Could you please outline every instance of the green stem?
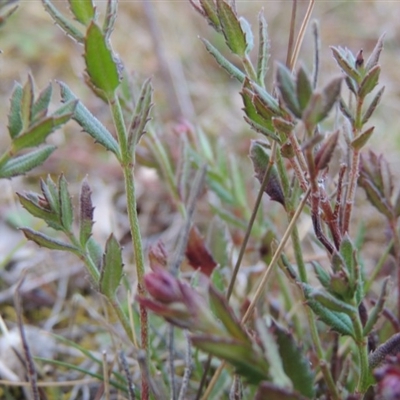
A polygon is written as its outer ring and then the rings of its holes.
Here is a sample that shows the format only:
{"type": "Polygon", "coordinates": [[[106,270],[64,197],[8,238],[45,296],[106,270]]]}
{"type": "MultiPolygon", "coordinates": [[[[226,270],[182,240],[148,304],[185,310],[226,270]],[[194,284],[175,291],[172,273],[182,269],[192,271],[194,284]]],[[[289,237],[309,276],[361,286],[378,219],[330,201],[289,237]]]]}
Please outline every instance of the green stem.
{"type": "Polygon", "coordinates": [[[257,74],[252,63],[247,55],[243,57],[242,62],[245,70],[249,78],[253,81],[259,83],[258,81],[257,74]]]}
{"type": "Polygon", "coordinates": [[[355,340],[358,351],[359,357],[359,364],[360,372],[359,381],[357,387],[357,392],[364,393],[368,388],[369,374],[368,351],[366,338],[363,335],[363,327],[358,312],[352,317],[355,334],[355,340]]]}
{"type": "MultiPolygon", "coordinates": [[[[138,284],[138,294],[145,297],[146,293],[144,282],[145,265],[142,241],[137,211],[137,205],[133,171],[135,159],[135,148],[130,151],[128,144],[128,138],[122,111],[118,97],[114,94],[114,98],[109,101],[117,134],[121,152],[121,165],[123,170],[127,203],[127,209],[130,228],[132,239],[136,268],[136,272],[138,284]]],[[[144,306],[139,306],[141,337],[141,346],[146,355],[146,365],[149,365],[149,353],[148,320],[147,311],[144,306]]],[[[149,386],[145,374],[142,374],[142,394],[141,399],[149,399],[149,386]]]]}

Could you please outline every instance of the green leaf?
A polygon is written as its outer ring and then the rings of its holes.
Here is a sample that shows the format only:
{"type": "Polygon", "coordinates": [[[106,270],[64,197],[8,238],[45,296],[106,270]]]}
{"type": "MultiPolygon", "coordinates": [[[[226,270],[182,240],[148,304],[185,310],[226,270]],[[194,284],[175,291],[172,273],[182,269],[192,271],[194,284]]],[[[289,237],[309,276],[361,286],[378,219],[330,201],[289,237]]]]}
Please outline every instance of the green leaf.
{"type": "Polygon", "coordinates": [[[72,204],[71,197],[68,190],[68,184],[64,176],[65,175],[61,175],[58,182],[59,190],[60,209],[61,213],[61,221],[64,228],[67,232],[71,231],[73,220],[73,208],[72,204]]]}
{"type": "Polygon", "coordinates": [[[232,6],[223,0],[216,0],[217,7],[217,11],[219,19],[221,25],[221,29],[224,35],[227,45],[233,53],[240,57],[244,57],[247,52],[248,44],[246,40],[246,35],[242,28],[240,21],[232,7],[232,6]]]}
{"type": "Polygon", "coordinates": [[[241,17],[239,19],[240,25],[245,36],[246,46],[245,54],[246,53],[247,54],[253,49],[254,45],[254,37],[249,23],[245,18],[241,17]]]}
{"type": "Polygon", "coordinates": [[[71,117],[73,113],[69,113],[56,117],[47,117],[35,123],[34,125],[30,126],[28,130],[14,140],[12,144],[14,151],[17,152],[23,149],[32,147],[36,147],[40,145],[45,142],[46,138],[60,126],[67,122],[71,117]]]}
{"type": "Polygon", "coordinates": [[[350,316],[354,316],[357,311],[354,307],[335,297],[323,290],[314,289],[309,292],[309,296],[313,299],[318,302],[323,306],[327,308],[332,311],[346,314],[350,316]]]}
{"type": "Polygon", "coordinates": [[[325,270],[318,262],[314,261],[311,262],[315,273],[319,281],[322,285],[326,289],[330,287],[330,276],[325,270]]]}
{"type": "Polygon", "coordinates": [[[388,286],[390,277],[386,277],[382,284],[381,291],[378,300],[372,309],[370,310],[367,321],[363,329],[363,335],[367,337],[374,327],[374,326],[378,319],[382,314],[387,297],[388,293],[388,286]]]}
{"type": "Polygon", "coordinates": [[[281,141],[279,137],[271,130],[264,126],[264,125],[268,125],[264,122],[262,125],[253,121],[246,116],[244,118],[246,122],[250,125],[253,130],[257,132],[262,134],[270,139],[279,143],[281,143],[281,141]]]}
{"type": "Polygon", "coordinates": [[[326,307],[316,300],[310,295],[313,289],[309,285],[302,284],[303,291],[307,300],[307,304],[320,319],[331,328],[337,332],[343,335],[348,335],[354,338],[355,336],[352,322],[350,318],[347,314],[341,312],[333,311],[326,307]]]}
{"type": "Polygon", "coordinates": [[[268,70],[268,63],[270,55],[270,44],[268,34],[267,23],[264,16],[263,10],[261,10],[258,15],[259,27],[259,43],[257,65],[257,77],[258,83],[262,86],[264,86],[264,81],[266,74],[268,70]]]}
{"type": "MultiPolygon", "coordinates": [[[[112,151],[120,159],[120,154],[119,145],[112,135],[97,118],[93,116],[87,108],[79,101],[72,117],[87,133],[108,150],[112,151]]],[[[61,89],[61,96],[64,101],[79,100],[63,82],[59,82],[61,89]]]]}
{"type": "Polygon", "coordinates": [[[268,378],[268,365],[261,355],[260,350],[256,351],[250,344],[242,342],[236,339],[216,337],[209,335],[192,335],[191,340],[194,346],[202,350],[226,361],[233,365],[237,373],[242,376],[251,383],[256,384],[268,378]]]}
{"type": "Polygon", "coordinates": [[[17,193],[17,195],[21,204],[30,214],[47,222],[58,225],[61,229],[59,216],[53,211],[46,209],[37,204],[38,203],[34,201],[29,196],[17,193]]]}
{"type": "Polygon", "coordinates": [[[377,65],[370,69],[364,78],[361,83],[358,91],[358,95],[360,98],[364,98],[375,88],[379,81],[380,73],[381,69],[379,65],[377,65]]]}
{"type": "Polygon", "coordinates": [[[290,379],[295,390],[306,397],[310,399],[314,398],[315,394],[314,383],[315,374],[310,367],[310,361],[306,357],[303,349],[297,345],[292,334],[291,334],[275,323],[273,326],[273,331],[279,347],[279,351],[285,373],[290,379]]]}
{"type": "Polygon", "coordinates": [[[378,105],[379,103],[385,88],[386,87],[382,87],[376,94],[374,98],[371,102],[369,106],[365,112],[362,118],[362,125],[366,124],[378,105]]]}
{"type": "Polygon", "coordinates": [[[308,73],[303,65],[301,65],[297,72],[296,81],[296,92],[299,106],[302,113],[305,110],[311,97],[313,89],[311,80],[308,73]]]}
{"type": "Polygon", "coordinates": [[[229,234],[227,226],[218,216],[214,216],[208,228],[207,239],[207,245],[211,252],[212,256],[219,265],[220,266],[219,270],[222,269],[228,265],[230,261],[230,248],[231,246],[229,234]]]}
{"type": "Polygon", "coordinates": [[[53,238],[39,232],[37,232],[29,228],[20,228],[23,232],[27,239],[33,241],[40,246],[53,250],[59,250],[72,252],[78,254],[79,252],[77,248],[69,244],[53,238]]]}
{"type": "Polygon", "coordinates": [[[58,214],[60,213],[60,208],[59,191],[56,185],[53,180],[52,180],[50,175],[49,174],[45,183],[41,178],[40,183],[42,192],[46,200],[50,207],[50,209],[58,214]]]}
{"type": "Polygon", "coordinates": [[[82,43],[84,42],[84,36],[81,31],[80,31],[67,19],[56,9],[50,0],[42,0],[45,9],[50,15],[59,27],[68,35],[75,39],[77,42],[82,43]]]}
{"type": "Polygon", "coordinates": [[[150,79],[147,79],[142,86],[139,98],[137,103],[132,121],[129,130],[129,143],[132,152],[142,136],[145,132],[145,127],[149,120],[149,116],[153,103],[152,104],[153,88],[150,79]]]}
{"type": "Polygon", "coordinates": [[[303,120],[306,125],[310,131],[320,122],[327,117],[335,103],[339,100],[341,87],[342,77],[336,77],[331,80],[323,89],[321,93],[316,92],[312,95],[308,105],[303,114],[303,120]]]}
{"type": "Polygon", "coordinates": [[[92,234],[93,220],[93,214],[94,208],[92,204],[91,195],[91,189],[86,179],[84,179],[81,186],[80,199],[79,203],[80,203],[79,231],[79,239],[82,246],[85,246],[92,234]]]}
{"type": "Polygon", "coordinates": [[[191,3],[196,10],[207,19],[208,23],[218,32],[220,32],[221,28],[216,8],[215,0],[199,0],[201,7],[200,9],[193,0],[190,0],[191,3]]]}
{"type": "Polygon", "coordinates": [[[224,57],[210,42],[205,39],[201,38],[201,40],[204,44],[206,48],[206,49],[215,59],[220,66],[227,71],[230,76],[236,78],[239,82],[243,83],[244,80],[246,76],[244,73],[233,64],[224,57]]]}
{"type": "Polygon", "coordinates": [[[361,75],[360,74],[357,70],[355,66],[350,63],[347,56],[345,52],[347,50],[345,50],[331,46],[331,49],[334,57],[340,67],[347,76],[351,78],[356,82],[359,83],[361,79],[361,75]]]}
{"type": "Polygon", "coordinates": [[[87,240],[86,245],[86,249],[88,253],[88,255],[92,261],[95,266],[101,271],[102,267],[103,256],[103,252],[101,246],[95,241],[93,237],[91,237],[87,240]]]}
{"type": "Polygon", "coordinates": [[[11,97],[10,104],[10,109],[8,117],[8,129],[10,137],[13,138],[17,137],[20,132],[22,131],[23,127],[21,112],[21,105],[23,93],[23,88],[17,81],[14,85],[14,89],[11,97]]]}
{"type": "Polygon", "coordinates": [[[95,19],[95,8],[93,5],[92,0],[68,0],[71,12],[73,13],[77,21],[85,26],[89,25],[90,22],[95,19]]]}
{"type": "Polygon", "coordinates": [[[374,130],[374,126],[367,129],[367,130],[361,133],[361,134],[351,141],[351,145],[353,149],[355,149],[359,150],[363,147],[364,147],[372,135],[374,130]]]}
{"type": "Polygon", "coordinates": [[[20,109],[23,129],[28,128],[32,120],[32,110],[34,98],[34,85],[32,76],[28,74],[28,79],[26,83],[23,88],[21,103],[21,107],[20,109]]]}
{"type": "Polygon", "coordinates": [[[211,308],[216,317],[221,321],[228,333],[230,337],[234,338],[245,343],[250,344],[250,340],[246,332],[239,321],[234,314],[232,309],[229,305],[224,297],[214,289],[212,285],[209,285],[209,299],[211,308]]]}
{"type": "Polygon", "coordinates": [[[106,297],[110,299],[114,298],[117,289],[120,283],[122,276],[123,265],[122,258],[121,248],[118,242],[115,238],[113,234],[111,234],[106,243],[105,250],[103,257],[103,261],[99,285],[101,291],[106,297]]]}
{"type": "Polygon", "coordinates": [[[378,64],[381,52],[383,49],[383,42],[386,35],[386,33],[383,33],[378,40],[371,54],[365,64],[365,70],[368,72],[378,64]]]}
{"type": "Polygon", "coordinates": [[[48,109],[50,102],[52,94],[52,86],[50,82],[47,87],[43,90],[42,90],[37,99],[34,103],[32,107],[32,121],[36,121],[41,119],[45,117],[47,114],[48,109]]]}
{"type": "Polygon", "coordinates": [[[86,70],[91,81],[94,86],[104,92],[109,100],[113,98],[115,91],[119,85],[119,81],[120,79],[117,65],[109,45],[104,36],[100,27],[92,20],[88,28],[85,40],[85,51],[84,55],[86,66],[86,70]]]}
{"type": "Polygon", "coordinates": [[[10,178],[15,176],[22,175],[27,172],[40,165],[49,157],[56,148],[55,146],[46,146],[39,149],[30,152],[21,156],[8,160],[5,164],[1,166],[0,171],[0,178],[10,178]]]}
{"type": "Polygon", "coordinates": [[[297,118],[301,118],[301,112],[299,103],[297,97],[296,89],[294,80],[291,73],[288,69],[284,64],[279,63],[277,71],[277,86],[279,90],[282,99],[288,110],[297,118]]]}

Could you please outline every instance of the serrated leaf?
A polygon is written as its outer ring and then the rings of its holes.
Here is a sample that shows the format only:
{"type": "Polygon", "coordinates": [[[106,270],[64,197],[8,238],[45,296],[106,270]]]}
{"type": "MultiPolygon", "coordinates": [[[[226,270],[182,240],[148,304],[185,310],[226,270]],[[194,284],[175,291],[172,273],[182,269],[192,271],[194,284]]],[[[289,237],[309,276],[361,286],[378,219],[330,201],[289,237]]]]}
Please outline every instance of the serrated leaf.
{"type": "Polygon", "coordinates": [[[271,130],[264,126],[264,125],[257,123],[246,116],[245,115],[244,119],[250,126],[253,130],[257,132],[262,134],[270,139],[279,143],[281,143],[281,141],[279,137],[271,130]]]}
{"type": "Polygon", "coordinates": [[[359,150],[363,147],[364,147],[372,135],[374,130],[374,127],[370,127],[365,131],[360,134],[356,138],[351,141],[351,145],[353,149],[359,150]]]}
{"type": "Polygon", "coordinates": [[[67,232],[71,231],[73,220],[73,208],[72,204],[71,197],[68,190],[68,184],[64,176],[65,175],[61,175],[58,182],[59,190],[60,211],[61,221],[64,228],[67,232]]]}
{"type": "Polygon", "coordinates": [[[71,118],[72,114],[67,114],[56,117],[47,117],[35,123],[34,125],[30,126],[28,130],[21,135],[16,138],[12,143],[14,151],[17,152],[23,149],[32,147],[36,147],[40,145],[45,142],[46,138],[60,126],[67,122],[71,118]]]}
{"type": "Polygon", "coordinates": [[[301,118],[301,112],[299,103],[297,97],[296,88],[294,80],[292,75],[288,68],[279,62],[277,72],[277,86],[279,90],[282,99],[288,110],[297,118],[301,118]]]}
{"type": "Polygon", "coordinates": [[[103,257],[103,261],[99,284],[100,290],[106,297],[111,299],[114,298],[117,289],[120,283],[122,276],[123,265],[122,258],[121,248],[118,242],[115,238],[113,234],[111,234],[106,243],[105,250],[103,257]]]}
{"type": "MultiPolygon", "coordinates": [[[[97,118],[93,116],[87,108],[79,101],[72,117],[88,134],[107,149],[111,151],[120,159],[120,154],[119,145],[112,135],[97,118]]],[[[61,96],[64,101],[79,100],[63,82],[59,82],[61,89],[61,96]]]]}
{"type": "Polygon", "coordinates": [[[9,178],[25,174],[25,173],[42,164],[52,153],[56,148],[55,146],[46,146],[30,152],[21,156],[8,160],[5,164],[1,166],[0,171],[0,178],[9,178]]]}
{"type": "Polygon", "coordinates": [[[107,40],[110,36],[112,31],[113,31],[118,11],[118,0],[107,0],[107,5],[103,27],[103,31],[107,40]]]}
{"type": "Polygon", "coordinates": [[[380,73],[381,70],[379,65],[376,65],[368,71],[368,72],[365,76],[360,84],[359,90],[358,91],[358,95],[360,98],[364,98],[375,88],[379,81],[380,73]]]}
{"type": "Polygon", "coordinates": [[[376,94],[374,98],[365,112],[362,118],[362,125],[366,124],[378,105],[385,89],[385,87],[382,87],[376,94]]]}
{"type": "Polygon", "coordinates": [[[268,68],[268,63],[270,55],[270,45],[269,41],[267,23],[264,16],[263,10],[261,10],[258,15],[259,29],[259,43],[257,63],[257,77],[258,83],[262,86],[264,85],[264,81],[268,68]]]}
{"type": "Polygon", "coordinates": [[[120,79],[117,65],[115,61],[109,44],[106,40],[100,27],[92,20],[88,28],[85,40],[85,48],[84,57],[86,65],[86,70],[90,79],[94,86],[104,92],[108,99],[112,99],[119,84],[120,79]]]}
{"type": "Polygon", "coordinates": [[[52,94],[52,86],[50,82],[47,87],[43,90],[42,90],[37,99],[34,103],[32,107],[32,121],[35,121],[44,118],[47,114],[48,109],[50,102],[52,94]]]}
{"type": "Polygon", "coordinates": [[[365,64],[365,69],[367,72],[369,71],[378,64],[381,52],[383,49],[383,42],[386,35],[386,33],[383,33],[378,40],[371,54],[365,64]]]}
{"type": "Polygon", "coordinates": [[[217,11],[221,27],[222,32],[225,38],[226,43],[232,52],[240,57],[244,57],[247,51],[247,47],[246,36],[242,28],[240,21],[232,7],[232,6],[223,0],[216,0],[217,7],[217,11]]]}
{"type": "Polygon", "coordinates": [[[239,82],[243,83],[244,80],[246,76],[242,71],[224,57],[210,42],[205,39],[201,38],[200,37],[201,40],[204,44],[207,50],[215,59],[220,66],[227,71],[230,76],[236,78],[239,82]]]}
{"type": "Polygon", "coordinates": [[[308,73],[303,65],[301,65],[297,72],[296,81],[296,92],[299,106],[302,113],[305,110],[311,97],[313,89],[311,80],[308,73]]]}
{"type": "Polygon", "coordinates": [[[286,374],[290,379],[293,385],[293,388],[298,392],[308,398],[314,398],[315,394],[314,383],[315,374],[310,367],[310,361],[305,356],[303,349],[298,346],[294,339],[293,335],[286,331],[278,325],[274,323],[273,327],[273,331],[276,338],[283,367],[286,374]]]}
{"type": "Polygon", "coordinates": [[[268,375],[268,366],[265,360],[260,357],[260,351],[256,352],[251,345],[238,340],[237,339],[216,337],[209,335],[191,335],[191,341],[195,347],[200,349],[217,357],[225,360],[235,367],[236,372],[250,382],[256,384],[266,379],[268,375]]]}
{"type": "Polygon", "coordinates": [[[95,8],[93,5],[92,0],[68,0],[71,11],[75,17],[77,21],[86,26],[95,18],[95,8]]]}
{"type": "Polygon", "coordinates": [[[210,25],[214,27],[217,31],[221,30],[220,22],[217,13],[216,5],[214,0],[200,0],[200,3],[202,7],[204,14],[203,14],[207,19],[210,25]]]}
{"type": "Polygon", "coordinates": [[[44,208],[39,205],[27,196],[23,194],[17,193],[17,195],[21,204],[30,214],[47,222],[49,222],[58,225],[61,229],[59,216],[53,211],[44,208]]]}
{"type": "Polygon", "coordinates": [[[330,310],[335,312],[347,314],[349,316],[353,316],[358,311],[354,307],[339,299],[335,297],[329,293],[322,290],[314,289],[309,292],[309,296],[319,303],[323,306],[330,310]]]}
{"type": "Polygon", "coordinates": [[[17,81],[14,85],[14,89],[10,101],[10,110],[8,116],[8,128],[9,134],[11,138],[15,138],[22,131],[23,127],[22,119],[21,114],[21,104],[23,92],[23,88],[17,81]]]}
{"type": "Polygon", "coordinates": [[[331,46],[331,50],[335,59],[340,67],[347,76],[353,79],[358,83],[360,82],[361,78],[360,74],[357,70],[355,66],[355,65],[350,64],[343,49],[338,48],[331,46]]]}
{"type": "Polygon", "coordinates": [[[84,246],[92,235],[93,219],[93,214],[94,208],[92,204],[91,195],[91,190],[89,185],[86,179],[84,179],[81,186],[80,199],[79,203],[80,203],[79,229],[79,239],[82,246],[84,246]]]}
{"type": "Polygon", "coordinates": [[[79,252],[77,248],[65,242],[53,238],[39,232],[37,232],[29,228],[20,228],[23,232],[27,239],[33,241],[40,246],[53,250],[57,250],[73,252],[73,253],[78,254],[79,252]]]}
{"type": "Polygon", "coordinates": [[[84,42],[84,36],[81,31],[80,31],[66,18],[54,7],[53,3],[49,0],[42,0],[45,9],[50,15],[59,27],[68,35],[75,39],[77,42],[82,43],[84,42]]]}
{"type": "Polygon", "coordinates": [[[347,269],[350,275],[354,275],[354,253],[356,250],[350,238],[346,232],[346,234],[341,241],[339,251],[343,259],[347,269]]]}
{"type": "Polygon", "coordinates": [[[274,117],[273,116],[272,121],[274,127],[278,132],[286,137],[292,133],[295,127],[295,126],[292,122],[280,117],[274,117]]]}
{"type": "Polygon", "coordinates": [[[315,156],[315,165],[318,170],[322,170],[326,168],[331,160],[332,156],[337,144],[339,135],[339,129],[329,135],[321,145],[317,152],[315,156]]]}
{"type": "Polygon", "coordinates": [[[34,85],[32,76],[28,74],[28,79],[26,83],[23,88],[23,91],[21,101],[21,106],[20,110],[23,129],[28,128],[31,122],[32,118],[32,110],[34,98],[34,85]]]}
{"type": "Polygon", "coordinates": [[[241,17],[239,19],[240,25],[245,36],[246,46],[245,53],[247,54],[253,49],[254,45],[254,37],[249,23],[245,18],[241,17]]]}
{"type": "Polygon", "coordinates": [[[60,212],[59,190],[58,190],[57,186],[52,179],[50,175],[49,174],[45,183],[41,178],[40,183],[42,192],[46,200],[50,207],[50,209],[56,212],[56,214],[59,214],[60,212]]]}
{"type": "Polygon", "coordinates": [[[313,290],[307,285],[302,285],[305,296],[307,300],[307,304],[320,319],[333,330],[344,335],[348,335],[354,337],[354,331],[352,322],[350,318],[347,314],[341,312],[333,311],[323,305],[318,301],[314,299],[310,294],[313,290]]]}

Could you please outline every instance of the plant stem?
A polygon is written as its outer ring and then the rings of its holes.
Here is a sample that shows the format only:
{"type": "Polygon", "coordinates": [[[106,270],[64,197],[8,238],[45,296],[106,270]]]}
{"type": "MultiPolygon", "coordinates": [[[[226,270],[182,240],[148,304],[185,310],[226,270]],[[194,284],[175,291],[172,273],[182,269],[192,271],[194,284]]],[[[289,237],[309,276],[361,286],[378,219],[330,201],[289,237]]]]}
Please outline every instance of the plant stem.
{"type": "Polygon", "coordinates": [[[259,83],[258,81],[257,74],[248,56],[247,55],[243,57],[242,61],[243,65],[248,77],[255,82],[259,83]]]}
{"type": "MultiPolygon", "coordinates": [[[[134,149],[130,153],[128,145],[128,139],[122,111],[118,97],[114,94],[114,98],[110,100],[109,104],[111,109],[121,151],[121,164],[123,171],[127,203],[127,209],[135,259],[138,290],[139,296],[146,296],[146,291],[144,285],[144,274],[145,270],[143,248],[137,211],[137,205],[133,171],[134,169],[134,149]]],[[[148,343],[148,319],[146,307],[139,305],[141,339],[141,346],[146,355],[146,365],[148,365],[149,358],[148,343]]],[[[142,391],[141,396],[142,400],[147,400],[149,397],[149,386],[145,374],[142,373],[142,391]]]]}

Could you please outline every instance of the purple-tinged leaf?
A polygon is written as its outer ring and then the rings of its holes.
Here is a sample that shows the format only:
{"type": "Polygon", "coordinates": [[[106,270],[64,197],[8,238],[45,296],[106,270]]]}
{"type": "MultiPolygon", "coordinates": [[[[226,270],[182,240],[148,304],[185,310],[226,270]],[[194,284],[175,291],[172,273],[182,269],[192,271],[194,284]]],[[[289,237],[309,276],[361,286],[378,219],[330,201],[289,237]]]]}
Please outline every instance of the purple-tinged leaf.
{"type": "Polygon", "coordinates": [[[368,72],[378,64],[381,52],[383,49],[383,44],[386,33],[383,33],[378,40],[371,54],[365,64],[365,70],[368,72]]]}
{"type": "Polygon", "coordinates": [[[384,91],[385,87],[382,87],[376,94],[374,98],[365,112],[362,118],[362,125],[366,124],[378,105],[380,101],[382,95],[384,91]]]}
{"type": "Polygon", "coordinates": [[[266,400],[264,399],[273,400],[307,400],[307,397],[304,397],[290,389],[282,387],[277,386],[271,383],[272,382],[263,381],[259,386],[255,395],[254,400],[266,400]]]}
{"type": "Polygon", "coordinates": [[[400,351],[400,333],[396,333],[384,343],[379,346],[374,352],[369,354],[368,358],[370,370],[371,370],[379,366],[385,362],[387,356],[396,356],[400,351]]]}
{"type": "Polygon", "coordinates": [[[84,179],[81,186],[80,197],[80,202],[79,231],[79,239],[82,246],[86,245],[87,241],[88,241],[92,234],[93,220],[93,213],[94,209],[91,198],[91,189],[86,179],[84,179]]]}
{"type": "Polygon", "coordinates": [[[75,254],[79,254],[79,250],[75,247],[67,243],[41,233],[33,230],[29,228],[20,228],[23,232],[27,239],[33,241],[40,246],[53,250],[57,250],[73,252],[75,254]]]}
{"type": "Polygon", "coordinates": [[[327,167],[331,159],[337,144],[339,135],[339,129],[333,133],[329,134],[329,135],[321,145],[315,156],[315,165],[318,170],[322,170],[327,167]]]}
{"type": "Polygon", "coordinates": [[[288,110],[297,118],[301,118],[301,111],[297,96],[296,88],[294,80],[292,74],[286,66],[282,64],[278,64],[277,75],[277,87],[279,91],[284,104],[288,110]]]}
{"type": "Polygon", "coordinates": [[[337,48],[331,45],[331,49],[334,57],[340,67],[347,76],[355,80],[355,82],[359,83],[361,79],[361,76],[359,72],[358,72],[356,68],[355,63],[351,63],[349,60],[349,51],[341,48],[337,48]]]}

